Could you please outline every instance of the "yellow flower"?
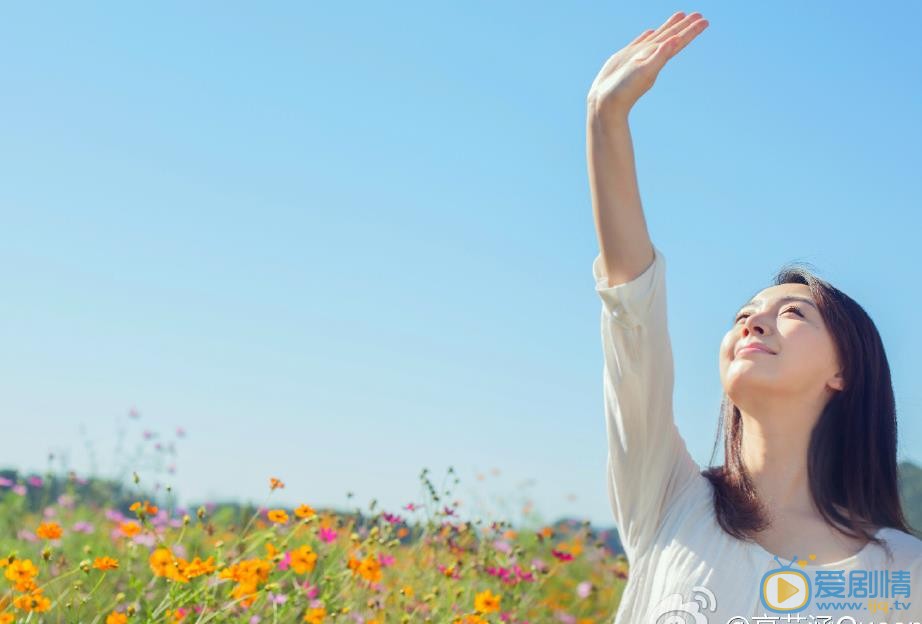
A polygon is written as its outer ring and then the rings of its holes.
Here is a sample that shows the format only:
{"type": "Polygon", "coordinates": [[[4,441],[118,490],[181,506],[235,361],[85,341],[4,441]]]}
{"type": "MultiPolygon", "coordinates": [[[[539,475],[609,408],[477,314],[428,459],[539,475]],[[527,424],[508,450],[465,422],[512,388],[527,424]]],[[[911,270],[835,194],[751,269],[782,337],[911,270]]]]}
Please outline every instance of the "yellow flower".
{"type": "Polygon", "coordinates": [[[323,620],[326,615],[326,610],[323,606],[319,608],[312,608],[307,611],[304,616],[303,621],[312,624],[321,624],[323,620]]]}
{"type": "Polygon", "coordinates": [[[273,522],[279,524],[283,524],[287,522],[289,518],[287,514],[284,510],[280,509],[276,509],[274,510],[270,510],[267,515],[268,519],[273,522]]]}
{"type": "Polygon", "coordinates": [[[57,539],[61,537],[63,532],[61,526],[54,522],[43,522],[38,527],[35,534],[40,538],[48,540],[57,539]]]}
{"type": "Polygon", "coordinates": [[[15,616],[11,613],[0,613],[0,624],[11,624],[15,621],[15,616]]]}
{"type": "Polygon", "coordinates": [[[105,556],[103,557],[98,557],[94,559],[93,567],[100,570],[109,570],[116,569],[120,566],[116,559],[109,557],[105,556]]]}
{"type": "Polygon", "coordinates": [[[381,569],[379,561],[372,555],[367,555],[360,563],[357,567],[357,570],[360,575],[367,580],[373,582],[380,582],[383,575],[381,569]]]}
{"type": "Polygon", "coordinates": [[[149,566],[155,575],[163,577],[170,576],[171,572],[175,568],[173,564],[174,559],[171,551],[166,548],[158,548],[153,551],[149,557],[149,566]]]}
{"type": "Polygon", "coordinates": [[[487,620],[480,616],[475,614],[467,614],[460,618],[456,618],[452,624],[489,624],[488,620],[487,620]]]}
{"type": "Polygon", "coordinates": [[[318,556],[309,545],[304,545],[291,552],[290,561],[290,566],[296,573],[301,574],[308,573],[314,569],[318,556]]]}
{"type": "Polygon", "coordinates": [[[487,613],[499,611],[500,607],[501,596],[492,594],[489,589],[475,595],[475,609],[482,613],[487,613]]]}
{"type": "Polygon", "coordinates": [[[29,593],[21,595],[13,600],[13,605],[24,611],[31,612],[44,612],[50,610],[51,602],[48,598],[42,595],[42,589],[36,588],[29,593]]]}
{"type": "Polygon", "coordinates": [[[137,522],[133,521],[126,522],[122,522],[120,525],[121,534],[127,537],[132,537],[136,535],[141,532],[141,526],[137,522]]]}
{"type": "Polygon", "coordinates": [[[306,504],[303,504],[294,510],[294,514],[300,518],[308,518],[312,516],[316,515],[315,510],[306,504]]]}
{"type": "Polygon", "coordinates": [[[106,624],[127,624],[128,618],[126,614],[118,612],[111,612],[106,619],[106,624]]]}
{"type": "Polygon", "coordinates": [[[34,578],[38,575],[38,569],[30,559],[17,559],[8,565],[5,571],[5,577],[9,580],[15,583],[15,590],[22,592],[27,592],[35,588],[34,578]]]}
{"type": "Polygon", "coordinates": [[[131,505],[129,509],[136,512],[141,509],[141,513],[138,515],[150,515],[148,516],[156,515],[158,511],[158,507],[152,504],[146,500],[142,503],[137,501],[131,505]]]}

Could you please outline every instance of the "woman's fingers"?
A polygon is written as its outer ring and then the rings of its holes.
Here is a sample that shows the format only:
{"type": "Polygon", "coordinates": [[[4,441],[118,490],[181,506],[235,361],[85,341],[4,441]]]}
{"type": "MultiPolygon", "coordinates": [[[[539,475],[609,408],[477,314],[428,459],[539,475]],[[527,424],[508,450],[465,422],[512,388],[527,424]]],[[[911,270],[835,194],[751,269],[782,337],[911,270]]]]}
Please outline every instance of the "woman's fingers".
{"type": "Polygon", "coordinates": [[[681,31],[691,23],[703,17],[701,13],[695,12],[675,21],[649,39],[648,41],[655,42],[661,42],[666,40],[681,31]]]}
{"type": "Polygon", "coordinates": [[[675,24],[681,21],[686,17],[684,12],[680,11],[673,14],[670,18],[654,31],[653,35],[649,39],[652,41],[659,39],[661,34],[675,24]]]}
{"type": "Polygon", "coordinates": [[[693,39],[709,25],[708,21],[704,19],[700,19],[685,27],[677,36],[677,43],[675,49],[671,51],[671,55],[673,55],[682,49],[693,39]]]}
{"type": "Polygon", "coordinates": [[[627,45],[631,46],[641,42],[650,35],[654,33],[654,29],[650,29],[645,31],[627,45]]]}

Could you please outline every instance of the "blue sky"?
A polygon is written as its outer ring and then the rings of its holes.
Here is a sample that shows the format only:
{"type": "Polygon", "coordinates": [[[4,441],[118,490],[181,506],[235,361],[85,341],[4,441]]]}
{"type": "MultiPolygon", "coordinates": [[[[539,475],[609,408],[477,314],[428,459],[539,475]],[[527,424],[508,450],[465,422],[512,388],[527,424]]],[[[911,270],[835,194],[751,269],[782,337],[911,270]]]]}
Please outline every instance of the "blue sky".
{"type": "Polygon", "coordinates": [[[597,249],[585,169],[585,93],[605,59],[647,28],[655,28],[677,10],[702,12],[711,26],[668,64],[630,115],[639,180],[651,236],[668,258],[669,311],[676,366],[676,420],[699,464],[709,459],[721,398],[716,351],[733,313],[787,261],[806,261],[865,307],[884,336],[900,418],[900,458],[922,463],[922,391],[919,386],[919,192],[922,49],[916,36],[922,5],[702,3],[698,4],[474,2],[441,6],[430,3],[109,3],[5,6],[0,17],[0,273],[3,285],[0,403],[8,433],[1,465],[42,470],[52,450],[80,471],[91,466],[84,438],[92,440],[99,470],[112,471],[116,428],[132,405],[142,414],[129,433],[133,446],[144,426],[165,434],[184,426],[173,485],[184,500],[215,496],[263,501],[269,475],[284,479],[279,503],[348,506],[376,500],[389,509],[420,498],[419,472],[427,466],[439,482],[449,464],[458,471],[462,514],[514,518],[519,501],[530,497],[543,517],[580,516],[608,526],[598,301],[590,272],[597,249]]]}

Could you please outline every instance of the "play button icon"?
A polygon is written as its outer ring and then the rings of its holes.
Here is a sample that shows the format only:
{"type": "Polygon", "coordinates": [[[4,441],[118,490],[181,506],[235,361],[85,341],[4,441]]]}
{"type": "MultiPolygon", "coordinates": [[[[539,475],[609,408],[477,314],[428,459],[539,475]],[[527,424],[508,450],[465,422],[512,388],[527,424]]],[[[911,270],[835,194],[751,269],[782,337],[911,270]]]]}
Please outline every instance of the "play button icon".
{"type": "Polygon", "coordinates": [[[788,568],[772,570],[763,577],[762,584],[762,602],[765,607],[776,612],[791,612],[798,611],[806,607],[810,598],[810,587],[809,580],[805,573],[788,568]]]}

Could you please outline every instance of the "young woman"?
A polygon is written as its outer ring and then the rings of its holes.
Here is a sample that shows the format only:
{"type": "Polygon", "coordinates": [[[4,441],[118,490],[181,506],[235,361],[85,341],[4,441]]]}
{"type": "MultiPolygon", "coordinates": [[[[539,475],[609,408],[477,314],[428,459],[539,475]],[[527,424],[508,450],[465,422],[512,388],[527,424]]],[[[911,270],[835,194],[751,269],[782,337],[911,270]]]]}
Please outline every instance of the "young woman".
{"type": "Polygon", "coordinates": [[[720,377],[725,393],[721,419],[726,429],[724,465],[699,469],[673,421],[673,363],[666,311],[666,257],[649,239],[637,186],[627,113],[653,83],[662,66],[708,26],[700,13],[677,13],[655,30],[648,30],[606,61],[592,85],[587,100],[587,155],[594,216],[601,251],[592,264],[595,288],[602,301],[603,391],[608,438],[608,489],[611,506],[631,567],[615,623],[712,622],[922,622],[922,541],[910,533],[901,508],[897,486],[895,405],[888,364],[875,324],[854,300],[803,268],[787,268],[738,311],[719,348],[720,377]]]}

